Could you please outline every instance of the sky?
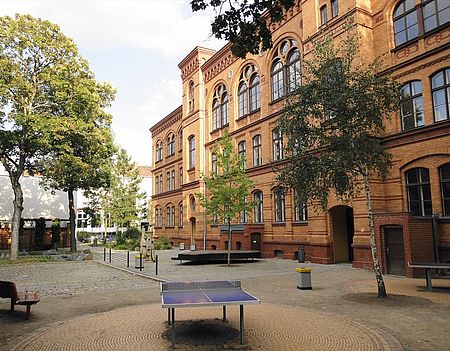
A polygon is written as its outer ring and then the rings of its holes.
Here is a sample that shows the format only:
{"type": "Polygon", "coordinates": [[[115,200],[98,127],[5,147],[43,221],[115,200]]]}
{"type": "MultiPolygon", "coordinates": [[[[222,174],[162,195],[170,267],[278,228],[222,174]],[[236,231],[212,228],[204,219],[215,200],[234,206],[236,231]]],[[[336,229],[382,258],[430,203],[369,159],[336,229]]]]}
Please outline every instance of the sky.
{"type": "Polygon", "coordinates": [[[89,61],[90,67],[98,81],[109,82],[117,89],[116,98],[109,111],[113,116],[113,127],[116,143],[125,148],[134,161],[141,165],[151,165],[151,137],[149,128],[181,104],[181,84],[180,71],[177,65],[195,46],[201,46],[217,50],[225,44],[211,36],[210,25],[213,13],[192,13],[189,4],[189,0],[79,0],[75,1],[55,0],[46,1],[34,0],[0,0],[0,16],[13,16],[17,13],[28,14],[38,18],[45,19],[60,26],[62,32],[77,44],[80,54],[89,61]]]}

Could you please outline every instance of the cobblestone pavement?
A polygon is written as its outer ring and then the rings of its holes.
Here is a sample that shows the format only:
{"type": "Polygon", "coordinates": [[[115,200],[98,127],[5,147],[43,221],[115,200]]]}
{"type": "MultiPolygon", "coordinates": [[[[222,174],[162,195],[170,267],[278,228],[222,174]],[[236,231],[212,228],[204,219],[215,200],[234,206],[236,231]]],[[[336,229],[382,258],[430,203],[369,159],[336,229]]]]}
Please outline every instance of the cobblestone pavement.
{"type": "MultiPolygon", "coordinates": [[[[259,260],[252,263],[234,263],[230,268],[223,264],[183,265],[169,259],[178,251],[157,252],[160,260],[158,279],[172,280],[241,279],[244,288],[262,300],[262,305],[246,307],[246,350],[288,350],[292,349],[313,350],[448,350],[450,343],[450,280],[433,280],[434,285],[442,287],[440,291],[427,292],[425,288],[425,279],[411,279],[385,276],[389,299],[378,299],[372,272],[353,268],[348,264],[329,265],[301,264],[312,268],[313,290],[296,290],[298,274],[293,269],[301,265],[293,261],[274,259],[259,260]]],[[[141,276],[138,269],[126,267],[126,253],[114,263],[114,251],[111,262],[132,273],[128,273],[97,262],[70,262],[0,267],[0,279],[14,280],[20,289],[41,290],[42,301],[32,308],[31,320],[24,321],[24,308],[18,305],[16,313],[8,313],[9,300],[0,300],[0,350],[104,350],[143,349],[166,350],[170,344],[166,338],[166,312],[161,309],[158,283],[149,277],[154,276],[156,264],[147,262],[141,276]]],[[[237,310],[231,307],[229,313],[230,324],[222,325],[215,309],[177,309],[177,350],[211,350],[238,347],[236,333],[238,319],[237,310]],[[207,330],[207,335],[197,335],[199,330],[207,330]],[[196,327],[203,319],[207,319],[200,328],[196,327]]],[[[103,261],[103,255],[95,255],[96,260],[103,261]]]]}

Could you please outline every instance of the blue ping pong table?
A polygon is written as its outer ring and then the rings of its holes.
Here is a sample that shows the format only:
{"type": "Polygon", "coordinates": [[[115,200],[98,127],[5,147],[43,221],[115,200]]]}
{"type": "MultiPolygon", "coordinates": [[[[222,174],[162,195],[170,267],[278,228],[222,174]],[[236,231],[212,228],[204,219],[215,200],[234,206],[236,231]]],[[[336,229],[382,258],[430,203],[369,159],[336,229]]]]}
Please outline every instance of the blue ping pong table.
{"type": "Polygon", "coordinates": [[[160,282],[160,293],[163,308],[168,308],[168,323],[172,328],[172,346],[175,346],[175,308],[183,307],[223,306],[223,321],[226,321],[226,306],[231,305],[240,305],[240,343],[243,344],[244,312],[243,308],[245,304],[259,304],[261,301],[241,288],[241,281],[226,280],[224,281],[204,281],[200,282],[196,281],[184,282],[160,282]]]}

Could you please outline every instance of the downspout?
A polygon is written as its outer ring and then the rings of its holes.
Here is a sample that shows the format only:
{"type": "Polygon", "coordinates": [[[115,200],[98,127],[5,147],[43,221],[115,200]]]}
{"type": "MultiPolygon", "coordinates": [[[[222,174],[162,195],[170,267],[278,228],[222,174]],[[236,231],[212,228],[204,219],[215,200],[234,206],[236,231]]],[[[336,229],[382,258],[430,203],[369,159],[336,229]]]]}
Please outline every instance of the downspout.
{"type": "Polygon", "coordinates": [[[433,241],[434,255],[435,261],[436,263],[440,263],[439,249],[439,232],[438,225],[439,215],[437,214],[433,214],[432,217],[432,231],[433,241]]]}

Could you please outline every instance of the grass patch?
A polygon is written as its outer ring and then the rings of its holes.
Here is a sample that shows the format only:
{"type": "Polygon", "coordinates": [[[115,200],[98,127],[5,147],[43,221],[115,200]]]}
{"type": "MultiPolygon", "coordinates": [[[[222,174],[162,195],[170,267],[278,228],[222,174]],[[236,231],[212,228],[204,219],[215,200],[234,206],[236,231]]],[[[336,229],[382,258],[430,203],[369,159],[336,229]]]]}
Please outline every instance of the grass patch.
{"type": "Polygon", "coordinates": [[[19,264],[31,264],[40,263],[51,262],[55,262],[54,258],[46,256],[19,256],[17,260],[13,261],[12,261],[8,258],[4,259],[0,259],[0,266],[5,266],[19,264]]]}

